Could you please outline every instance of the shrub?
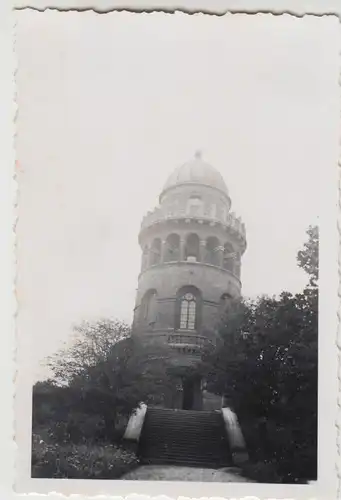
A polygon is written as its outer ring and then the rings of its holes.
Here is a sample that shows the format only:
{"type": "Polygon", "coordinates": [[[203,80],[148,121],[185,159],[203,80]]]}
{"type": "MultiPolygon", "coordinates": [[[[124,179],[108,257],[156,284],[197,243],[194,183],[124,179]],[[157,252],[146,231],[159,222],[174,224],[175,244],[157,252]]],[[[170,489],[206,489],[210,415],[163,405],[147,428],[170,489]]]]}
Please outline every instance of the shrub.
{"type": "Polygon", "coordinates": [[[316,452],[316,433],[307,440],[307,432],[302,436],[293,430],[293,426],[292,422],[288,422],[286,426],[269,419],[265,421],[262,419],[261,421],[245,419],[240,421],[250,459],[250,463],[244,468],[244,475],[260,482],[276,483],[278,482],[291,484],[296,483],[305,483],[310,479],[316,479],[317,475],[316,452]]]}
{"type": "Polygon", "coordinates": [[[34,434],[32,441],[32,466],[31,475],[35,478],[61,478],[84,479],[118,479],[124,474],[137,466],[139,462],[137,457],[133,450],[121,446],[105,444],[101,445],[81,444],[48,444],[38,435],[34,434]]]}

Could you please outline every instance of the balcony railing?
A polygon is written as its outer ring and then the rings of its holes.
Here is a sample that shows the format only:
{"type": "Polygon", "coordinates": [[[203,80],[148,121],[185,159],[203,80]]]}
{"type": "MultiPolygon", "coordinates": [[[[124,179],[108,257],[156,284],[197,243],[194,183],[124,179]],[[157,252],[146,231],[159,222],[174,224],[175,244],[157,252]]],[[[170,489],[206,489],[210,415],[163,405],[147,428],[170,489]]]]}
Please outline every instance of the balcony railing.
{"type": "Polygon", "coordinates": [[[194,335],[183,333],[173,333],[168,336],[168,343],[171,347],[179,349],[184,351],[201,352],[214,349],[214,345],[212,341],[206,337],[202,336],[194,335]]]}

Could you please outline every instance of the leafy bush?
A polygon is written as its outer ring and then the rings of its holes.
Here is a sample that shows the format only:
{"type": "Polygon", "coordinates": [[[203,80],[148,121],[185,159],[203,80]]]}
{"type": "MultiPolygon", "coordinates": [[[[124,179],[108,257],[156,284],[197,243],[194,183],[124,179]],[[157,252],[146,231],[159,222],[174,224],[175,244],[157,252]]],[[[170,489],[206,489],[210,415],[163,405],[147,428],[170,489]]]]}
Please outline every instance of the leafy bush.
{"type": "Polygon", "coordinates": [[[84,479],[117,479],[127,472],[138,466],[138,459],[134,451],[126,449],[122,446],[103,444],[104,445],[80,444],[48,444],[40,438],[42,437],[34,433],[32,441],[32,477],[37,478],[61,478],[84,479]]]}

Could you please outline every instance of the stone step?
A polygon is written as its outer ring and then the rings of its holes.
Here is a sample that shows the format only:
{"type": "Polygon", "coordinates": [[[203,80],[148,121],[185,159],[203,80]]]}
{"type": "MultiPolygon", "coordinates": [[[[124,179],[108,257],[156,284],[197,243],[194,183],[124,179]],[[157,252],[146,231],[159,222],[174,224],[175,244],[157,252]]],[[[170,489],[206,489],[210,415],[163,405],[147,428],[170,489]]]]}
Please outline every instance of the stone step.
{"type": "Polygon", "coordinates": [[[232,465],[232,459],[221,412],[212,411],[202,411],[182,410],[160,409],[152,408],[147,410],[145,421],[142,429],[139,447],[139,453],[142,463],[155,464],[173,464],[220,468],[232,465]]]}
{"type": "Polygon", "coordinates": [[[152,407],[147,409],[150,416],[157,415],[159,419],[163,416],[168,416],[181,415],[182,418],[193,417],[197,419],[206,418],[211,418],[214,416],[219,417],[220,413],[219,410],[204,410],[200,411],[196,410],[187,410],[159,408],[154,408],[152,407]]]}
{"type": "Polygon", "coordinates": [[[156,458],[154,457],[149,459],[147,458],[141,458],[140,462],[143,465],[171,465],[191,467],[205,468],[219,469],[226,466],[220,462],[216,461],[209,461],[207,458],[204,462],[196,459],[187,458],[183,459],[178,457],[177,459],[164,457],[162,458],[156,458]]]}
{"type": "Polygon", "coordinates": [[[184,433],[188,433],[194,436],[198,434],[204,437],[205,436],[215,435],[221,430],[220,426],[207,427],[201,426],[196,423],[192,424],[197,426],[197,428],[193,428],[192,426],[186,425],[177,424],[176,426],[173,426],[172,422],[165,422],[162,426],[150,424],[147,424],[144,428],[147,432],[149,429],[158,430],[160,434],[170,434],[168,433],[176,434],[179,432],[184,433]]]}

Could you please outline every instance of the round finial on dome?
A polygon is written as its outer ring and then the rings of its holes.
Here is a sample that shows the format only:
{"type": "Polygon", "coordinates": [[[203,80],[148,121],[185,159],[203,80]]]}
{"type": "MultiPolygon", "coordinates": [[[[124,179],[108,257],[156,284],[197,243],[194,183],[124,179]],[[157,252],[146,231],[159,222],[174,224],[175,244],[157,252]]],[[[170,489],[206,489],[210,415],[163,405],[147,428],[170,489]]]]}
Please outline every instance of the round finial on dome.
{"type": "Polygon", "coordinates": [[[195,159],[199,160],[202,159],[202,151],[200,150],[196,150],[194,157],[195,155],[195,159]]]}

